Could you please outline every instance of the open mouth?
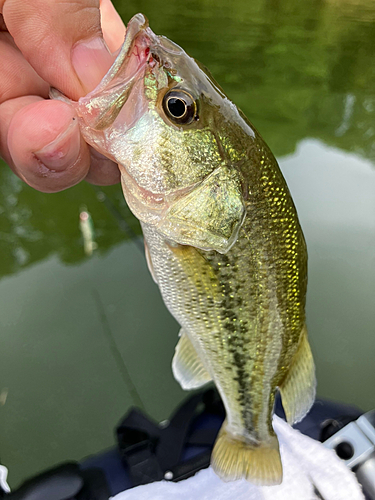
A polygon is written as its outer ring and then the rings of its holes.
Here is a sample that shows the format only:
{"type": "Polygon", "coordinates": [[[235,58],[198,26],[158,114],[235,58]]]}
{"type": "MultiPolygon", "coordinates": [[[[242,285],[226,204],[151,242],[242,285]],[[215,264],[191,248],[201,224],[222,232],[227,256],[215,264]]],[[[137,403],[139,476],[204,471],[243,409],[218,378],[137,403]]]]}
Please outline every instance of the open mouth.
{"type": "Polygon", "coordinates": [[[152,58],[150,48],[156,41],[156,37],[148,26],[148,22],[141,13],[132,18],[128,25],[125,40],[122,48],[113,66],[109,72],[116,72],[116,78],[121,77],[125,81],[131,81],[133,76],[139,73],[139,69],[144,69],[150,58],[152,58]],[[120,66],[124,66],[124,71],[116,71],[120,66]]]}
{"type": "Polygon", "coordinates": [[[148,22],[142,14],[138,14],[131,19],[128,25],[124,42],[113,64],[98,86],[94,90],[78,101],[77,111],[87,126],[98,131],[109,129],[121,129],[123,133],[134,123],[147,108],[147,103],[144,96],[143,87],[143,79],[151,54],[150,46],[157,43],[157,38],[148,26],[148,22]]]}
{"type": "Polygon", "coordinates": [[[127,132],[146,110],[148,102],[144,90],[144,77],[146,71],[155,71],[155,67],[171,67],[171,61],[184,51],[180,47],[164,37],[155,35],[149,27],[147,19],[141,14],[137,14],[128,23],[124,42],[113,64],[98,86],[94,90],[78,101],[76,109],[86,126],[97,131],[116,131],[127,132]]]}
{"type": "Polygon", "coordinates": [[[129,22],[126,31],[125,40],[115,61],[99,85],[94,91],[95,94],[116,86],[117,83],[121,83],[125,86],[129,85],[141,68],[146,66],[150,51],[150,47],[153,43],[157,43],[156,37],[149,27],[147,19],[141,14],[136,14],[129,22]]]}

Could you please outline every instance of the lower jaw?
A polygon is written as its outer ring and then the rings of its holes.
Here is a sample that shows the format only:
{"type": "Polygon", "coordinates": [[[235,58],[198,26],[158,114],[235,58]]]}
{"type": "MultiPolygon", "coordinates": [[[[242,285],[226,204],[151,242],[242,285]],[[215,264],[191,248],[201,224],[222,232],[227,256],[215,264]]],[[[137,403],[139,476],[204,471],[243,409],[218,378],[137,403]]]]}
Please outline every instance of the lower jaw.
{"type": "Polygon", "coordinates": [[[122,187],[125,199],[132,213],[142,222],[150,224],[157,224],[162,218],[164,213],[168,207],[163,196],[154,194],[139,187],[126,171],[126,168],[120,166],[121,180],[122,187]]]}

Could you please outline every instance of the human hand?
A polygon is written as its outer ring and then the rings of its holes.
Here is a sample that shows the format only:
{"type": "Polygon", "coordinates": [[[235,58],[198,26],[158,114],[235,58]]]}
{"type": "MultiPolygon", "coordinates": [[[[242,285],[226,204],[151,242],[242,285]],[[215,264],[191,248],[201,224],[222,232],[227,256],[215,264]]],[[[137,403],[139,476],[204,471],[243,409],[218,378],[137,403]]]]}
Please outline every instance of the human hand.
{"type": "Polygon", "coordinates": [[[112,55],[123,43],[125,28],[110,0],[33,0],[29,3],[22,0],[0,0],[0,154],[18,176],[31,186],[43,192],[56,192],[72,186],[85,179],[95,184],[106,185],[117,183],[120,177],[117,165],[96,152],[86,144],[81,136],[73,108],[65,103],[48,99],[49,87],[54,87],[70,98],[76,100],[96,87],[115,59],[112,55]]]}

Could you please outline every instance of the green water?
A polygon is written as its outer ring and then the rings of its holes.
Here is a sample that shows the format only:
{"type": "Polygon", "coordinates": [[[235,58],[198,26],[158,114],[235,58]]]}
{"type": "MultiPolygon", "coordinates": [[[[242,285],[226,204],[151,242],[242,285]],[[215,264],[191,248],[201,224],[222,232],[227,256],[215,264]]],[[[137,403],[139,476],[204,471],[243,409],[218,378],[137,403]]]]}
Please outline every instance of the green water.
{"type": "MultiPolygon", "coordinates": [[[[375,138],[375,3],[369,0],[240,0],[152,1],[114,2],[125,21],[139,10],[148,16],[153,30],[174,40],[209,68],[227,93],[254,123],[278,158],[298,208],[309,251],[308,328],[317,366],[319,395],[358,405],[365,410],[375,407],[375,311],[375,138]]],[[[170,366],[179,327],[168,314],[147,271],[141,244],[139,225],[126,208],[119,185],[98,190],[85,183],[59,194],[41,194],[26,186],[2,164],[0,171],[0,458],[10,469],[10,483],[15,485],[28,476],[65,459],[78,459],[113,445],[113,427],[132,404],[140,405],[157,420],[166,419],[184,395],[172,376],[170,366]],[[78,218],[82,204],[92,213],[98,247],[92,257],[85,256],[78,218]]]]}

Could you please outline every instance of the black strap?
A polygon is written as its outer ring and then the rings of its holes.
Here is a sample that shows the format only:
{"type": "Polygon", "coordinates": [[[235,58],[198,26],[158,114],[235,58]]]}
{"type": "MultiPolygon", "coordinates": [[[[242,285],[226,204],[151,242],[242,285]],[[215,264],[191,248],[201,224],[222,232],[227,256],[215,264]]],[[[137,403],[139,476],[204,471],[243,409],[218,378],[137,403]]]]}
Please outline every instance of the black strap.
{"type": "Polygon", "coordinates": [[[171,470],[180,460],[184,446],[187,440],[187,434],[192,422],[193,417],[196,415],[198,405],[203,402],[203,393],[198,393],[187,400],[173,415],[168,426],[161,431],[161,438],[156,451],[156,458],[162,469],[165,471],[171,470]]]}
{"type": "Polygon", "coordinates": [[[152,421],[138,409],[132,409],[119,425],[116,430],[119,449],[122,460],[127,467],[132,480],[133,485],[147,484],[153,481],[161,480],[163,477],[163,473],[156,459],[155,454],[156,446],[160,438],[160,427],[152,421]]]}
{"type": "Polygon", "coordinates": [[[162,427],[152,421],[138,409],[131,410],[117,428],[117,435],[119,447],[123,462],[128,468],[134,486],[145,484],[165,478],[177,481],[187,478],[199,470],[209,465],[211,450],[219,428],[192,430],[192,425],[196,418],[204,413],[209,413],[220,416],[220,423],[224,416],[224,409],[216,390],[209,389],[190,397],[177,409],[170,419],[169,425],[162,427]],[[182,461],[183,452],[187,445],[204,447],[201,454],[183,462],[182,461]]]}

